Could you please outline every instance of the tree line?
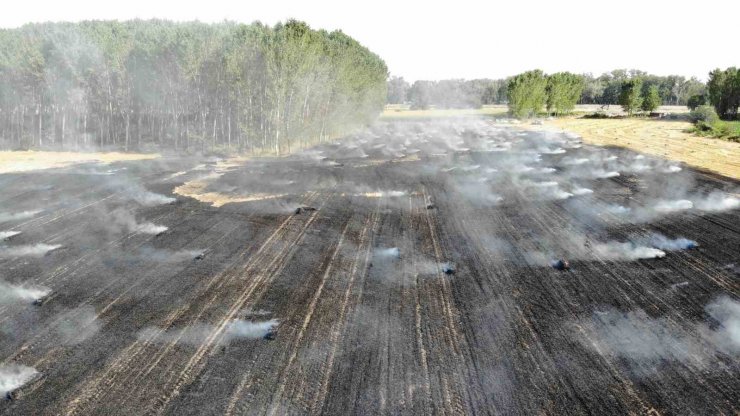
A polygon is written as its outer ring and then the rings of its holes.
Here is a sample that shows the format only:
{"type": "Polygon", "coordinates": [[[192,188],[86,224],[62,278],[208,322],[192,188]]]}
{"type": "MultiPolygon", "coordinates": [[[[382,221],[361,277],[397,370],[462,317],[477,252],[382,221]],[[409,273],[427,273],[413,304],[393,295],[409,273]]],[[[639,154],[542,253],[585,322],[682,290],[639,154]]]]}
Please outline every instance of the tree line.
{"type": "Polygon", "coordinates": [[[595,77],[590,74],[583,74],[584,82],[584,89],[579,104],[589,104],[612,105],[619,104],[619,97],[624,83],[633,79],[641,79],[643,88],[647,90],[654,86],[657,91],[662,105],[687,105],[691,96],[704,94],[706,87],[704,83],[695,78],[688,78],[677,75],[659,76],[635,69],[630,70],[618,69],[595,77]]]}
{"type": "Polygon", "coordinates": [[[506,80],[480,79],[471,80],[455,79],[436,81],[419,80],[410,85],[403,77],[394,76],[388,80],[388,87],[387,104],[410,104],[413,109],[427,109],[433,106],[440,108],[478,108],[483,105],[506,103],[506,80]]]}
{"type": "MultiPolygon", "coordinates": [[[[388,104],[408,103],[414,108],[424,109],[433,106],[441,108],[474,108],[483,105],[508,103],[508,85],[515,78],[466,80],[459,79],[436,81],[416,81],[411,85],[401,77],[394,76],[388,80],[388,104]]],[[[688,105],[691,96],[705,95],[706,85],[697,79],[676,75],[660,76],[648,74],[644,71],[619,69],[601,75],[597,77],[590,74],[577,74],[583,80],[583,87],[576,104],[618,105],[623,82],[636,78],[640,78],[646,91],[655,88],[662,105],[688,105]]]]}
{"type": "Polygon", "coordinates": [[[0,145],[4,148],[56,148],[97,147],[129,150],[150,148],[186,151],[222,150],[282,153],[336,136],[373,120],[382,109],[386,96],[387,67],[382,59],[341,31],[314,30],[304,23],[292,20],[272,26],[226,22],[217,24],[177,23],[161,20],[31,24],[15,29],[0,30],[0,145]]]}

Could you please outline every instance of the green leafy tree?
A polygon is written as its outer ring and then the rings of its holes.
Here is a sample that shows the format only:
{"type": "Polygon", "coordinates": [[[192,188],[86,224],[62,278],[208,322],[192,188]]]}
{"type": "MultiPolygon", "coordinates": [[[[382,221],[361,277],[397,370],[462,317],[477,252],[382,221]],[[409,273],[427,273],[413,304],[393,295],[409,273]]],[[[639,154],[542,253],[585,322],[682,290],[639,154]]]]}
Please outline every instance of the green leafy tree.
{"type": "Polygon", "coordinates": [[[605,84],[600,78],[595,78],[590,74],[583,74],[582,77],[584,84],[581,96],[578,101],[582,104],[597,104],[601,101],[605,88],[605,84]]]}
{"type": "Polygon", "coordinates": [[[737,116],[740,105],[740,69],[734,67],[730,67],[725,70],[716,69],[710,72],[707,86],[709,102],[712,104],[721,118],[731,119],[737,116]]]}
{"type": "Polygon", "coordinates": [[[536,114],[541,111],[546,101],[547,95],[546,91],[547,87],[547,80],[544,74],[541,70],[532,70],[512,77],[508,84],[507,92],[509,112],[516,117],[529,117],[536,114]]]}
{"type": "Polygon", "coordinates": [[[567,72],[560,72],[548,76],[546,91],[547,95],[546,102],[548,112],[559,115],[572,111],[581,96],[584,85],[583,77],[567,72]]]}
{"type": "Polygon", "coordinates": [[[677,105],[687,105],[690,98],[694,96],[703,96],[705,101],[702,104],[706,103],[706,85],[702,82],[697,79],[692,77],[692,78],[685,81],[680,85],[678,93],[678,98],[677,105]]]}
{"type": "Polygon", "coordinates": [[[706,104],[706,97],[703,95],[693,95],[688,99],[687,103],[687,107],[691,110],[693,111],[697,109],[698,107],[706,104]]]}
{"type": "Polygon", "coordinates": [[[603,105],[619,104],[619,98],[623,82],[629,79],[629,73],[625,70],[614,70],[609,73],[602,74],[599,79],[600,79],[604,86],[603,92],[599,103],[603,105]]]}
{"type": "Polygon", "coordinates": [[[642,80],[639,78],[633,78],[622,82],[618,101],[624,110],[629,115],[631,115],[639,109],[642,103],[641,91],[642,89],[642,80]]]}
{"type": "Polygon", "coordinates": [[[647,112],[652,112],[658,108],[661,104],[661,97],[659,91],[658,86],[652,85],[646,89],[644,94],[642,98],[641,109],[647,112]]]}

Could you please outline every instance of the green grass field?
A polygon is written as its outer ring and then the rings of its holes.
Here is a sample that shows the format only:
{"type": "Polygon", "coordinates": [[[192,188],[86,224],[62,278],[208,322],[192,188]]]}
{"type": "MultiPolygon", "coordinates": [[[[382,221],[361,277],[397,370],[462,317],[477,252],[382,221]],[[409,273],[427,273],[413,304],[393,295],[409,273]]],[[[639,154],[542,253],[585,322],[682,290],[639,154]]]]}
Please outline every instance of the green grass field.
{"type": "Polygon", "coordinates": [[[703,136],[712,137],[736,142],[740,142],[740,121],[727,121],[719,120],[711,123],[701,122],[697,123],[692,129],[693,133],[703,136]]]}

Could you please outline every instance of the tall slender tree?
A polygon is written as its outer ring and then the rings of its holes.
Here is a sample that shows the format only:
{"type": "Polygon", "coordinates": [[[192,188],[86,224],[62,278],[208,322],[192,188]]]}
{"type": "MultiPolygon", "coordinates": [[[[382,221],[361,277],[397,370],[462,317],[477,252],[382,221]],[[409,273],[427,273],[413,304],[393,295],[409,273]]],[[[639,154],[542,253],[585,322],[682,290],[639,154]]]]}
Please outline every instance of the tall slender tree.
{"type": "Polygon", "coordinates": [[[642,86],[642,78],[633,78],[628,80],[623,81],[621,85],[621,90],[619,96],[619,103],[627,114],[631,115],[639,110],[642,103],[642,98],[641,94],[642,86]]]}

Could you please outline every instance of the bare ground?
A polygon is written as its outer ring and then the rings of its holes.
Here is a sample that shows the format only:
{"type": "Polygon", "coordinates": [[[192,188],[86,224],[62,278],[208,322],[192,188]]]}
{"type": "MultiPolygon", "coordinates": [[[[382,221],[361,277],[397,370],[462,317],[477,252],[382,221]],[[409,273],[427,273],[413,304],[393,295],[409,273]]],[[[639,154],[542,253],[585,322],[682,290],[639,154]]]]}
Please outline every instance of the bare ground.
{"type": "Polygon", "coordinates": [[[246,161],[224,171],[217,161],[173,160],[114,163],[114,180],[104,183],[96,173],[110,169],[91,166],[1,175],[0,214],[43,210],[25,218],[6,216],[0,228],[22,231],[5,245],[58,244],[63,246],[41,257],[0,257],[0,280],[18,285],[47,287],[52,291],[41,307],[21,302],[0,304],[0,366],[25,365],[39,372],[0,405],[1,414],[176,414],[736,414],[739,389],[738,346],[728,331],[738,293],[739,208],[703,209],[702,198],[713,192],[733,193],[739,182],[726,177],[684,170],[661,173],[675,164],[622,149],[598,149],[568,137],[494,127],[482,120],[436,123],[382,124],[368,133],[295,157],[246,161]],[[619,249],[634,249],[644,237],[656,234],[693,239],[699,247],[668,252],[664,258],[626,259],[599,244],[632,241],[619,249]],[[110,227],[116,209],[127,209],[143,220],[169,228],[159,235],[110,227]],[[279,320],[273,339],[234,335],[231,324],[237,320],[257,322],[279,320]],[[222,205],[174,190],[204,174],[219,174],[197,191],[218,194],[222,205]],[[656,211],[656,202],[679,194],[694,204],[671,212],[656,211]],[[557,256],[571,259],[571,271],[555,271],[546,261],[557,256]],[[240,197],[270,193],[288,195],[268,200],[238,201],[240,197]],[[148,192],[176,198],[175,203],[143,204],[154,199],[148,192]],[[599,170],[619,169],[619,176],[597,178],[599,170]],[[633,215],[622,217],[611,206],[629,206],[633,215]],[[592,194],[574,195],[576,189],[591,189],[592,194]],[[454,274],[445,274],[447,261],[454,266],[454,274]]]}
{"type": "Polygon", "coordinates": [[[145,160],[155,159],[161,156],[157,154],[143,154],[131,153],[109,152],[104,153],[96,152],[85,153],[75,152],[24,151],[0,151],[0,174],[6,173],[30,171],[64,167],[76,164],[95,162],[107,164],[120,161],[145,160]]]}

